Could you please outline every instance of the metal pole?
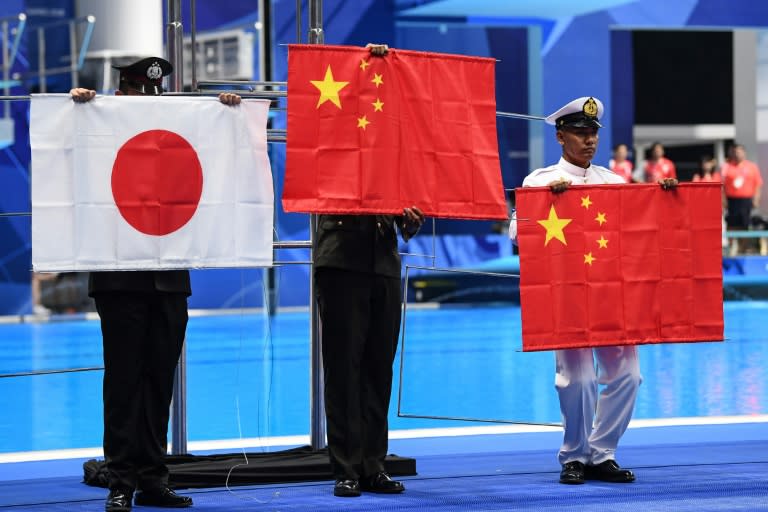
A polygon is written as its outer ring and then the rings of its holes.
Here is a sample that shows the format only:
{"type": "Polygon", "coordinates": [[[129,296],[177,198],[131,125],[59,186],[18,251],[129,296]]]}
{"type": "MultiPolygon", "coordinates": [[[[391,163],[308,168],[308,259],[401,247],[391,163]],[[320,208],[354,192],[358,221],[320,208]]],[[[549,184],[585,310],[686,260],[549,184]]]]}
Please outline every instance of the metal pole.
{"type": "Polygon", "coordinates": [[[68,25],[70,49],[70,64],[71,68],[70,72],[71,82],[71,87],[74,88],[78,87],[79,80],[78,79],[78,68],[77,47],[76,24],[74,20],[71,20],[68,25]]]}
{"type": "Polygon", "coordinates": [[[196,0],[190,0],[190,9],[191,25],[190,29],[191,39],[191,90],[196,92],[198,87],[197,80],[197,72],[196,61],[197,57],[196,38],[196,0]]]}
{"type": "MultiPolygon", "coordinates": [[[[258,80],[265,84],[272,80],[271,54],[272,54],[271,37],[271,0],[258,0],[258,20],[256,25],[258,42],[258,80]]],[[[276,273],[275,264],[263,270],[263,274],[264,286],[266,290],[267,304],[265,305],[271,317],[277,315],[278,305],[278,299],[275,275],[276,273]]],[[[267,121],[268,134],[272,126],[271,116],[267,121]]],[[[257,88],[262,91],[266,89],[266,85],[257,88]]],[[[273,262],[275,261],[274,254],[274,244],[273,247],[273,262]]],[[[276,207],[273,211],[277,211],[276,207]]]]}
{"type": "Polygon", "coordinates": [[[39,87],[39,93],[47,93],[47,82],[45,64],[45,60],[46,56],[45,51],[45,38],[43,28],[37,28],[38,55],[39,87]]]}
{"type": "MultiPolygon", "coordinates": [[[[310,348],[311,352],[310,367],[310,438],[311,446],[315,451],[326,447],[326,428],[324,410],[324,397],[323,393],[324,387],[322,357],[322,341],[319,328],[320,324],[314,289],[314,264],[310,264],[310,271],[309,301],[310,307],[310,348]]],[[[324,44],[324,35],[322,25],[322,0],[309,0],[309,26],[308,43],[313,44],[324,44]]],[[[316,235],[317,221],[317,215],[310,215],[310,242],[314,241],[316,235]]],[[[313,249],[310,249],[310,260],[314,261],[313,249]]]]}
{"type": "MultiPolygon", "coordinates": [[[[185,454],[187,450],[186,369],[186,343],[182,348],[174,379],[174,392],[172,402],[171,418],[172,436],[172,454],[185,454]]],[[[174,71],[170,76],[168,87],[170,92],[181,92],[183,88],[183,26],[181,22],[181,15],[180,0],[167,0],[167,11],[166,42],[169,62],[173,65],[174,71]]]]}

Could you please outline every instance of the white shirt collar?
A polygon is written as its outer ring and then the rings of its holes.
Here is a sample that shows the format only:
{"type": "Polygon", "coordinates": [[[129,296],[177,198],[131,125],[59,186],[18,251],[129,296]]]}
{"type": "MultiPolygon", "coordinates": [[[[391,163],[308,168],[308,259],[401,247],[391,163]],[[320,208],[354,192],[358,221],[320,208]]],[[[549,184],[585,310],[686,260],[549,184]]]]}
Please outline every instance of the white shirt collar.
{"type": "Polygon", "coordinates": [[[561,157],[558,164],[559,167],[575,177],[585,178],[589,170],[592,167],[591,162],[588,168],[583,168],[575,165],[567,161],[562,157],[561,157]]]}

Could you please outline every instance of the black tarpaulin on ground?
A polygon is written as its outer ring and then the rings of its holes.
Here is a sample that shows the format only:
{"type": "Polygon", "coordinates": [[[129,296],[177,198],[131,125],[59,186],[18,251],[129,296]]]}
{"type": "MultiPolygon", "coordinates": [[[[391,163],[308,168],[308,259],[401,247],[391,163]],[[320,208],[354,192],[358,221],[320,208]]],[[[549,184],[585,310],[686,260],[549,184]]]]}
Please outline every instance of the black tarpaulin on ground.
{"type": "MultiPolygon", "coordinates": [[[[208,455],[170,455],[165,458],[169,471],[169,485],[174,489],[220,487],[226,484],[233,486],[288,482],[324,480],[332,480],[333,476],[328,458],[327,450],[313,450],[309,445],[288,450],[259,453],[235,453],[208,455]]],[[[84,483],[94,486],[107,487],[107,477],[105,461],[92,459],[84,463],[84,483]]],[[[385,468],[392,476],[407,476],[416,474],[416,459],[389,455],[385,458],[385,468]]]]}

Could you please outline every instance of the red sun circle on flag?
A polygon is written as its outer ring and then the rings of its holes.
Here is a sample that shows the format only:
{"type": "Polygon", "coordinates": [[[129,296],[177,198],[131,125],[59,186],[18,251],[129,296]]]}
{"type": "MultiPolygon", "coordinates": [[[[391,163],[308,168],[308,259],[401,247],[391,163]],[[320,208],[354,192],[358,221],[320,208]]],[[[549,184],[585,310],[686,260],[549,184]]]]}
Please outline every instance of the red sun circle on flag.
{"type": "Polygon", "coordinates": [[[203,181],[202,168],[196,152],[190,143],[177,133],[165,130],[151,130],[142,132],[126,141],[119,149],[112,168],[111,184],[113,197],[121,215],[135,229],[145,234],[159,236],[170,234],[184,226],[194,215],[201,197],[203,181]]]}

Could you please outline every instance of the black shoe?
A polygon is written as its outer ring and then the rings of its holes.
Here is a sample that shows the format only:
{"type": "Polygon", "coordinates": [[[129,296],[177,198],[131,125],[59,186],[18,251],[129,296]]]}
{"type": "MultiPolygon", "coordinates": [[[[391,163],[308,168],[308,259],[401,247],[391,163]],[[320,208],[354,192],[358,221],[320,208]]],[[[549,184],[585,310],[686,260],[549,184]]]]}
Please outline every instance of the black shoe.
{"type": "Polygon", "coordinates": [[[135,501],[135,505],[171,508],[183,508],[192,506],[194,501],[189,497],[177,495],[173,490],[168,487],[159,487],[161,488],[150,490],[144,490],[136,492],[135,501]]]}
{"type": "Polygon", "coordinates": [[[405,490],[404,486],[401,482],[393,480],[384,470],[362,480],[361,485],[362,490],[375,493],[390,494],[394,494],[401,493],[405,490]]]}
{"type": "Polygon", "coordinates": [[[559,482],[565,484],[583,484],[585,481],[585,465],[578,461],[573,461],[563,464],[560,476],[559,482]]]}
{"type": "Polygon", "coordinates": [[[105,512],[127,512],[131,511],[132,495],[133,493],[129,491],[124,491],[117,489],[112,489],[110,491],[105,504],[105,512]]]}
{"type": "Polygon", "coordinates": [[[615,460],[610,459],[599,464],[586,466],[585,475],[586,479],[617,483],[628,483],[635,481],[635,474],[630,470],[621,468],[615,460]]]}
{"type": "Polygon", "coordinates": [[[334,488],[334,495],[338,497],[357,497],[361,495],[360,486],[358,480],[352,479],[337,479],[334,488]]]}

